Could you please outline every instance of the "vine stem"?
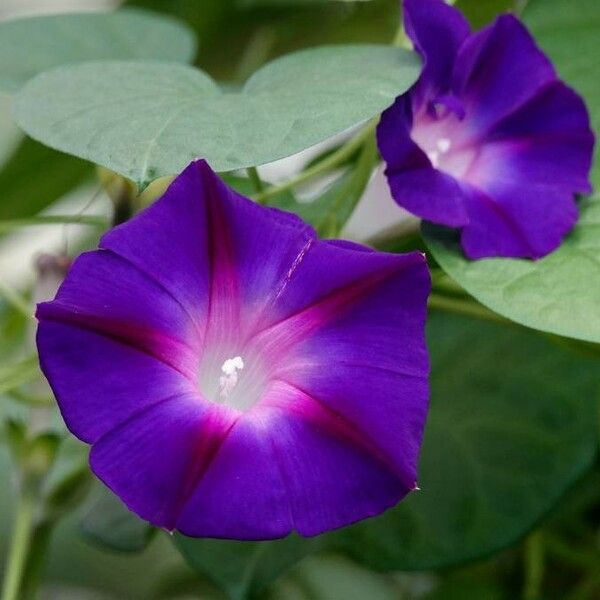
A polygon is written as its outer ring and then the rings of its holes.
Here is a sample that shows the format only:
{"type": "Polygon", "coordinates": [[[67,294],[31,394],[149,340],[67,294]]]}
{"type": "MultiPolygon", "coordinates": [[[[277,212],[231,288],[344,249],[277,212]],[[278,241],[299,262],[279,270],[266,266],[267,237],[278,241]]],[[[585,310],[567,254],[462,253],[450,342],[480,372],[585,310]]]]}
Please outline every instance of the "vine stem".
{"type": "Polygon", "coordinates": [[[32,497],[27,493],[23,493],[20,497],[15,520],[15,523],[11,545],[8,556],[2,593],[1,600],[19,600],[19,595],[34,530],[34,522],[35,504],[32,497]]]}
{"type": "Polygon", "coordinates": [[[257,167],[248,167],[247,171],[249,178],[253,185],[257,194],[261,194],[264,191],[265,187],[259,175],[257,167]]]}
{"type": "Polygon", "coordinates": [[[366,140],[371,136],[375,129],[377,124],[377,118],[371,122],[355,136],[331,154],[311,167],[307,168],[296,176],[281,184],[272,186],[253,196],[255,201],[262,204],[267,200],[283,192],[285,192],[322,174],[332,170],[345,162],[353,156],[363,145],[366,140]]]}
{"type": "Polygon", "coordinates": [[[469,300],[445,296],[440,294],[432,293],[429,297],[428,305],[430,309],[459,314],[485,320],[506,324],[511,322],[481,305],[469,300]]]}
{"type": "Polygon", "coordinates": [[[538,531],[531,534],[527,539],[525,543],[524,554],[524,566],[525,574],[523,590],[523,600],[540,600],[541,596],[544,572],[544,549],[542,533],[538,531]]]}

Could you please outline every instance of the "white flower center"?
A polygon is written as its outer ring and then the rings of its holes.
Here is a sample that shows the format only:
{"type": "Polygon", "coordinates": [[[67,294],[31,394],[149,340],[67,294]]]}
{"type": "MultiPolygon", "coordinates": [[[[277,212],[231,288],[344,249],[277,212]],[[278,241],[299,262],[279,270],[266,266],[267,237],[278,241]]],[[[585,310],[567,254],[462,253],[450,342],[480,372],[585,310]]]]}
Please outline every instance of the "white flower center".
{"type": "Polygon", "coordinates": [[[244,362],[241,356],[235,356],[224,361],[221,367],[222,374],[219,379],[219,398],[223,401],[227,400],[239,381],[239,376],[238,371],[241,371],[244,367],[244,362]]]}
{"type": "Polygon", "coordinates": [[[450,149],[452,144],[449,138],[444,137],[436,140],[435,149],[427,152],[427,156],[432,164],[434,168],[438,168],[440,160],[440,156],[447,153],[450,149]]]}

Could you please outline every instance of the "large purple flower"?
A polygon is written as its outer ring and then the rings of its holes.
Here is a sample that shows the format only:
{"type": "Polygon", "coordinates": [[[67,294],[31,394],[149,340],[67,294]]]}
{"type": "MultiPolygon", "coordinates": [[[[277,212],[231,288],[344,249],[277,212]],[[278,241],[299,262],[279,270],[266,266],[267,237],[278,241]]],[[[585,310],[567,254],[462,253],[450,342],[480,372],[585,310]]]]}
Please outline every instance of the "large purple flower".
{"type": "Polygon", "coordinates": [[[393,197],[402,206],[426,220],[461,229],[462,246],[467,256],[474,259],[492,256],[539,258],[555,249],[577,221],[577,209],[573,194],[591,191],[588,179],[594,141],[584,103],[577,94],[558,79],[551,64],[519,21],[511,15],[501,16],[491,25],[473,35],[461,14],[441,0],[404,0],[406,30],[425,63],[421,78],[413,88],[384,113],[378,129],[379,148],[387,164],[387,175],[393,197]]]}
{"type": "Polygon", "coordinates": [[[426,302],[430,286],[427,267],[421,253],[398,255],[379,253],[348,242],[318,240],[313,230],[293,215],[259,206],[225,186],[203,161],[192,163],[156,203],[129,222],[104,235],[99,249],[77,258],[55,300],[38,306],[38,344],[42,367],[53,388],[67,426],[80,439],[92,445],[90,459],[93,470],[134,511],[155,525],[197,536],[245,539],[274,539],[295,530],[307,537],[373,515],[395,504],[416,486],[416,466],[427,409],[428,361],[424,337],[426,302]]]}

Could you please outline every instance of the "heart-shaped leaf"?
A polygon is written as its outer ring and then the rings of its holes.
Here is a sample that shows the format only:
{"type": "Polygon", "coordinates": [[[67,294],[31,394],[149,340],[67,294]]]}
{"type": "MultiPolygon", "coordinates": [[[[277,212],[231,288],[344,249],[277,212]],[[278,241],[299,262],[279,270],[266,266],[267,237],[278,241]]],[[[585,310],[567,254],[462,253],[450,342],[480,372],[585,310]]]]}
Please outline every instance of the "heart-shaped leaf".
{"type": "Polygon", "coordinates": [[[598,362],[567,351],[530,332],[464,318],[434,315],[429,319],[428,330],[432,359],[432,400],[421,460],[419,484],[421,488],[397,507],[377,518],[368,520],[333,535],[329,545],[372,567],[388,570],[420,570],[438,568],[486,556],[513,544],[524,535],[550,510],[566,491],[593,463],[597,448],[596,407],[598,388],[598,362]]]}
{"type": "Polygon", "coordinates": [[[0,22],[0,91],[11,93],[16,91],[27,81],[39,73],[60,65],[90,60],[109,59],[150,59],[188,62],[193,59],[196,49],[195,36],[189,28],[173,19],[140,10],[127,9],[111,13],[89,13],[42,16],[0,22]]]}
{"type": "Polygon", "coordinates": [[[424,224],[423,233],[427,244],[435,259],[445,271],[479,301],[501,315],[526,326],[564,336],[600,344],[600,317],[598,313],[600,302],[600,198],[589,198],[581,203],[579,223],[559,249],[539,261],[494,258],[475,261],[468,261],[460,249],[456,232],[429,224],[424,224]]]}
{"type": "Polygon", "coordinates": [[[292,54],[272,62],[257,72],[239,93],[224,93],[207,75],[193,68],[176,64],[109,61],[66,66],[41,74],[26,85],[15,100],[15,115],[20,125],[34,138],[52,147],[87,159],[128,177],[143,187],[155,178],[179,172],[195,157],[206,158],[215,170],[225,171],[267,163],[300,151],[350,127],[378,115],[415,81],[419,72],[419,59],[410,52],[386,46],[363,45],[320,47],[292,54]]]}

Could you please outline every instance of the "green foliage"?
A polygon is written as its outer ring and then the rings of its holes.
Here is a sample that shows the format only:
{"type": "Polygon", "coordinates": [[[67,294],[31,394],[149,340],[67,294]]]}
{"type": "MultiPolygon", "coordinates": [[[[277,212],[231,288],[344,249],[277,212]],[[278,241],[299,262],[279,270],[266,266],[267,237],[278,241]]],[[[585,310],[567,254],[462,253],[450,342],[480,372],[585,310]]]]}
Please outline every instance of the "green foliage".
{"type": "MultiPolygon", "coordinates": [[[[348,191],[354,179],[354,171],[347,171],[340,176],[316,197],[308,201],[298,201],[292,192],[288,190],[277,194],[269,198],[265,205],[297,214],[304,222],[311,224],[320,235],[327,235],[340,224],[346,223],[355,205],[356,198],[352,196],[352,190],[348,191]]],[[[249,179],[229,175],[225,175],[225,181],[243,195],[252,196],[254,189],[249,179]]]]}
{"type": "Polygon", "coordinates": [[[0,220],[25,218],[33,216],[85,181],[93,175],[93,166],[84,161],[55,151],[26,137],[0,170],[0,220]]]}
{"type": "Polygon", "coordinates": [[[17,362],[0,366],[0,394],[4,394],[22,385],[40,377],[41,373],[39,367],[37,353],[17,362]]]}
{"type": "Polygon", "coordinates": [[[491,23],[498,14],[512,10],[516,4],[515,0],[457,0],[454,5],[467,17],[474,28],[478,29],[491,23]]]}
{"type": "Polygon", "coordinates": [[[171,0],[167,3],[162,0],[130,0],[127,4],[164,12],[183,19],[195,30],[201,41],[202,50],[196,64],[219,79],[242,81],[254,70],[270,59],[303,48],[326,44],[371,43],[387,43],[392,40],[399,24],[399,0],[372,0],[368,2],[347,2],[327,0],[316,1],[304,0],[277,1],[277,5],[244,5],[245,0],[202,0],[202,9],[199,10],[198,0],[171,0]]]}
{"type": "Polygon", "coordinates": [[[419,484],[422,490],[414,493],[397,507],[380,517],[360,523],[331,536],[328,545],[371,567],[388,570],[421,570],[438,568],[487,556],[515,543],[552,509],[569,487],[591,466],[597,449],[596,408],[599,388],[597,363],[569,353],[531,333],[463,318],[433,315],[429,318],[428,335],[432,361],[431,406],[421,459],[419,484]]]}
{"type": "Polygon", "coordinates": [[[176,534],[175,543],[190,565],[199,573],[207,577],[223,589],[231,600],[242,600],[253,597],[310,552],[319,549],[319,539],[307,540],[294,535],[285,539],[266,542],[235,542],[224,540],[195,539],[176,534]]]}
{"type": "Polygon", "coordinates": [[[158,177],[178,172],[195,157],[205,157],[215,170],[224,171],[262,164],[293,154],[378,114],[415,81],[419,69],[417,55],[396,48],[364,45],[315,48],[284,57],[259,70],[247,83],[241,93],[223,93],[209,77],[200,71],[181,65],[147,62],[124,62],[108,61],[63,67],[40,75],[26,85],[16,99],[15,112],[18,122],[32,137],[58,149],[92,161],[135,181],[142,187],[158,177]]]}
{"type": "Polygon", "coordinates": [[[124,552],[137,552],[143,550],[151,540],[156,530],[128,510],[118,497],[103,485],[99,484],[95,488],[86,511],[86,514],[81,523],[81,531],[88,540],[108,550],[124,552]]]}
{"type": "Polygon", "coordinates": [[[122,10],[113,13],[53,15],[6,21],[0,24],[0,91],[13,93],[17,91],[25,82],[39,73],[60,65],[92,60],[109,59],[150,59],[189,62],[194,58],[196,43],[193,33],[181,23],[139,10],[122,10]]]}
{"type": "Polygon", "coordinates": [[[457,234],[447,229],[427,224],[423,225],[425,239],[435,259],[448,274],[478,300],[496,312],[520,324],[545,331],[590,342],[600,343],[600,319],[597,308],[600,297],[600,239],[598,235],[600,224],[600,199],[596,197],[583,201],[580,206],[581,216],[575,229],[558,250],[538,261],[507,259],[491,259],[470,261],[465,258],[458,243],[457,234]]]}
{"type": "Polygon", "coordinates": [[[248,7],[295,7],[321,3],[321,4],[329,2],[345,2],[349,3],[356,2],[361,2],[372,1],[370,0],[237,0],[238,5],[243,8],[248,7]]]}
{"type": "Polygon", "coordinates": [[[269,600],[402,600],[408,597],[402,593],[402,587],[389,576],[374,573],[360,567],[351,561],[337,556],[321,556],[305,560],[286,577],[276,584],[265,597],[269,600]]]}

